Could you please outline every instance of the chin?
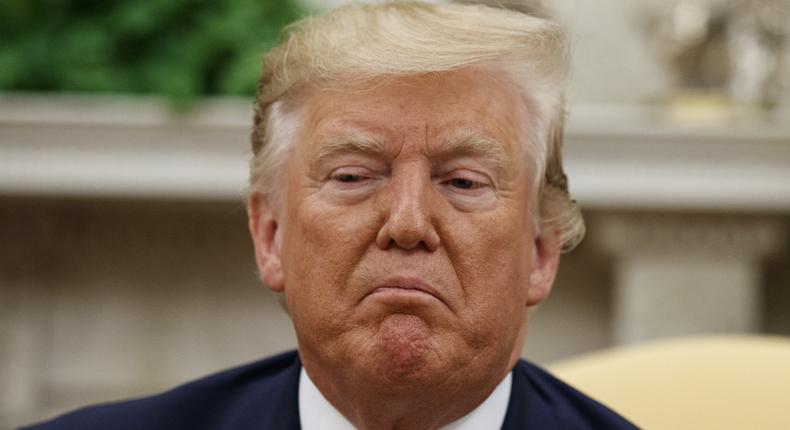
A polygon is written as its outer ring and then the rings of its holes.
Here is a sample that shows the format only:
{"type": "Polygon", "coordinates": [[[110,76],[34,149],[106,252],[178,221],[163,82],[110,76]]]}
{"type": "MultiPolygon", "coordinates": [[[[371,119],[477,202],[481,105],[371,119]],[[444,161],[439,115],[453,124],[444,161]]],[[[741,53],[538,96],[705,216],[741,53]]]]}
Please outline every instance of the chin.
{"type": "Polygon", "coordinates": [[[367,351],[359,352],[359,357],[368,357],[364,362],[365,370],[374,378],[395,388],[401,384],[411,386],[434,383],[444,379],[448,369],[443,368],[452,360],[442,356],[443,352],[453,351],[443,345],[423,319],[415,315],[403,314],[393,314],[387,316],[378,326],[366,346],[367,351]]]}

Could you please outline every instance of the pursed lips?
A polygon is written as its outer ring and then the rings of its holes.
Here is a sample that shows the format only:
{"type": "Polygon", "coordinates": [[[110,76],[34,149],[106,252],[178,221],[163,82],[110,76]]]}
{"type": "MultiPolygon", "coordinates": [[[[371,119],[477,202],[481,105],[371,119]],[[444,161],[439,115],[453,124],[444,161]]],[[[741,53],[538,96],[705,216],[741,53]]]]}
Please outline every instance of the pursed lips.
{"type": "Polygon", "coordinates": [[[379,283],[377,287],[370,292],[370,295],[391,292],[396,292],[410,294],[426,294],[435,298],[444,303],[444,301],[437,291],[431,285],[420,278],[416,277],[390,277],[379,283]]]}

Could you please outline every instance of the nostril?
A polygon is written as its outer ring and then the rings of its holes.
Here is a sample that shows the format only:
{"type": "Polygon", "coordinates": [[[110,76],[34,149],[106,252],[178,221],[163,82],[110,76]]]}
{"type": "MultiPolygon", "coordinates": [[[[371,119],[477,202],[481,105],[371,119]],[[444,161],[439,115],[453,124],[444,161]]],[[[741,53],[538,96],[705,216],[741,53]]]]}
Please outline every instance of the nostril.
{"type": "Polygon", "coordinates": [[[419,249],[431,251],[432,250],[426,242],[421,240],[415,243],[407,243],[409,244],[400,243],[393,239],[391,239],[387,244],[384,249],[388,250],[396,248],[400,248],[406,250],[412,250],[419,249]]]}

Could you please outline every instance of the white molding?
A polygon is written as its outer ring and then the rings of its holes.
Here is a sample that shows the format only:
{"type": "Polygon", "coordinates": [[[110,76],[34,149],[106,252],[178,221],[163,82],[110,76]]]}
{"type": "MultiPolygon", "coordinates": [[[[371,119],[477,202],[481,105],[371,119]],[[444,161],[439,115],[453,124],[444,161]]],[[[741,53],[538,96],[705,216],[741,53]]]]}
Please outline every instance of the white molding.
{"type": "MultiPolygon", "coordinates": [[[[248,142],[251,112],[249,99],[217,99],[205,101],[186,115],[176,115],[157,98],[0,95],[0,195],[53,196],[114,198],[241,199],[245,185],[250,154],[248,142]]],[[[665,110],[642,106],[580,104],[573,107],[566,136],[565,160],[573,194],[584,207],[619,209],[790,211],[790,121],[774,118],[731,119],[711,124],[685,124],[670,120],[665,110]]]]}
{"type": "Polygon", "coordinates": [[[188,114],[174,114],[162,100],[150,98],[7,96],[0,99],[0,194],[19,195],[114,198],[241,199],[247,176],[247,161],[250,157],[248,138],[251,121],[250,101],[221,99],[205,101],[188,114]]]}
{"type": "Polygon", "coordinates": [[[565,153],[565,161],[572,192],[584,207],[624,209],[790,211],[790,123],[778,114],[773,117],[723,117],[716,121],[704,123],[685,123],[670,119],[671,114],[662,109],[640,106],[575,105],[568,125],[565,153]]]}

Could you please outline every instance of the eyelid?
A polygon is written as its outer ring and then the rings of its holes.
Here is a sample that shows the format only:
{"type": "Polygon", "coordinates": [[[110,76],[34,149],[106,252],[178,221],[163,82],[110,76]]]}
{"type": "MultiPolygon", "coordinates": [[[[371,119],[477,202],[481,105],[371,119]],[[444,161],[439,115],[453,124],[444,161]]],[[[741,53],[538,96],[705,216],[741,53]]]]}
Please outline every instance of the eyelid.
{"type": "Polygon", "coordinates": [[[330,171],[324,179],[323,182],[332,188],[330,189],[350,191],[359,191],[368,188],[377,182],[380,177],[376,172],[366,167],[353,165],[354,166],[340,166],[330,171]],[[351,180],[345,180],[342,176],[352,176],[357,178],[351,180]]]}
{"type": "Polygon", "coordinates": [[[327,176],[330,177],[336,176],[340,174],[351,175],[367,176],[372,171],[369,169],[364,167],[358,166],[341,166],[335,168],[331,170],[327,176]]]}
{"type": "Polygon", "coordinates": [[[490,175],[475,170],[467,169],[454,169],[439,177],[442,183],[454,179],[462,179],[467,180],[486,186],[496,189],[496,183],[490,175]]]}

